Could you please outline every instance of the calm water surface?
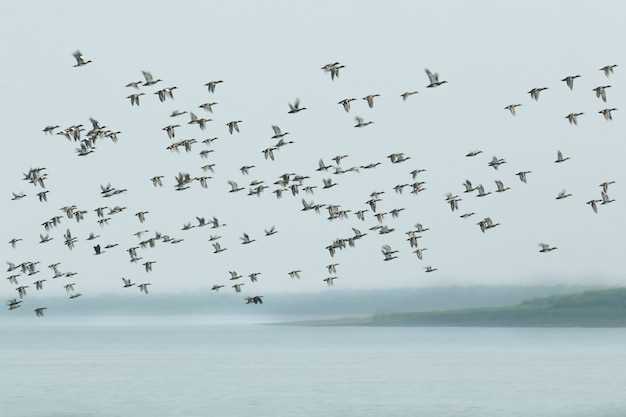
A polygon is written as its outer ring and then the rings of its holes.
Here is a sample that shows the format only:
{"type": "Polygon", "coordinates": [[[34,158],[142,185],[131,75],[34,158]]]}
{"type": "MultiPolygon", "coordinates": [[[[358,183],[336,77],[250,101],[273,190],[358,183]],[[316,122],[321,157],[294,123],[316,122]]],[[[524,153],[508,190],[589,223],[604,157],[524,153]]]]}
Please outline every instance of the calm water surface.
{"type": "Polygon", "coordinates": [[[267,416],[382,417],[433,416],[496,417],[626,416],[626,329],[518,329],[311,327],[248,325],[151,324],[147,325],[60,325],[42,321],[24,326],[0,324],[0,417],[204,417],[267,416]]]}

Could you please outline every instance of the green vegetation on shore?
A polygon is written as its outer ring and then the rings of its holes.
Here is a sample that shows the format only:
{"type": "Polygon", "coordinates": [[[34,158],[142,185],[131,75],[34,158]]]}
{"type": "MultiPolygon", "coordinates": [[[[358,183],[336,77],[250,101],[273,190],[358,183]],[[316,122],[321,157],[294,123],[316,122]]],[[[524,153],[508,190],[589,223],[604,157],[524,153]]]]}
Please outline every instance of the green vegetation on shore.
{"type": "Polygon", "coordinates": [[[462,309],[407,313],[378,314],[364,318],[339,319],[335,320],[302,322],[299,324],[323,326],[355,325],[362,326],[422,326],[487,327],[626,327],[626,287],[616,289],[598,290],[569,295],[562,295],[532,299],[513,306],[501,307],[462,309]]]}

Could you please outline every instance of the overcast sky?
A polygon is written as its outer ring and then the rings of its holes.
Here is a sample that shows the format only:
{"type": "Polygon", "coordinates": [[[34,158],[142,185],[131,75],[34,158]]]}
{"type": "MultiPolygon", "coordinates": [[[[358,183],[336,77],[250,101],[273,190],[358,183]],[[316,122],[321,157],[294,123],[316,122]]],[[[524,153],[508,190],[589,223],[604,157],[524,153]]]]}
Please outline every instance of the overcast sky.
{"type": "MultiPolygon", "coordinates": [[[[339,265],[337,287],[354,288],[481,284],[585,283],[620,284],[623,280],[625,218],[623,212],[626,149],[622,118],[626,116],[617,111],[613,122],[605,122],[596,112],[606,106],[591,93],[594,87],[610,83],[608,106],[620,108],[625,98],[622,66],[608,81],[598,69],[605,64],[623,64],[620,41],[625,37],[624,7],[618,2],[531,1],[515,2],[232,1],[174,2],[142,1],[125,2],[0,2],[0,56],[3,66],[0,81],[4,116],[1,189],[4,196],[2,236],[24,238],[15,250],[5,243],[1,253],[6,261],[40,260],[41,276],[49,276],[48,263],[61,262],[62,271],[75,271],[81,293],[122,292],[120,276],[153,283],[153,292],[206,291],[213,283],[227,283],[228,270],[263,273],[260,283],[247,286],[248,293],[320,291],[329,257],[324,247],[335,238],[351,236],[351,225],[370,234],[334,258],[339,265]],[[405,207],[399,219],[385,221],[397,231],[382,237],[367,230],[376,219],[327,221],[327,214],[301,213],[300,196],[276,200],[269,190],[260,198],[228,193],[227,179],[244,185],[255,178],[271,183],[285,171],[311,176],[310,184],[321,186],[322,177],[331,177],[340,185],[305,198],[358,211],[373,190],[386,190],[381,210],[405,207]],[[165,151],[170,142],[160,128],[175,121],[168,117],[172,109],[189,110],[205,115],[197,106],[208,101],[219,101],[206,132],[187,124],[187,116],[178,119],[177,139],[219,136],[208,161],[197,155],[206,145],[196,144],[190,154],[165,151]],[[65,138],[40,132],[45,125],[87,124],[90,116],[122,132],[119,143],[101,142],[95,154],[79,158],[65,138]],[[131,234],[144,228],[185,239],[184,243],[140,251],[142,257],[157,261],[151,274],[129,261],[124,249],[138,242],[131,234]],[[147,87],[140,108],[131,108],[125,97],[132,91],[123,85],[140,79],[143,69],[164,80],[159,86],[178,86],[174,100],[161,104],[147,87]],[[492,191],[498,178],[513,189],[481,199],[464,194],[460,212],[451,213],[443,198],[447,192],[462,193],[466,177],[492,191]],[[38,245],[41,223],[71,204],[90,211],[83,223],[65,219],[48,245],[38,245]],[[183,223],[215,215],[229,225],[219,233],[228,252],[212,255],[208,228],[180,231],[183,223]],[[380,167],[357,174],[323,175],[315,171],[319,157],[329,161],[336,154],[349,154],[345,167],[384,162],[380,167]],[[202,176],[201,165],[215,161],[216,171],[208,189],[173,190],[174,177],[179,170],[202,176]],[[271,144],[271,124],[279,124],[296,143],[279,151],[275,162],[265,161],[260,151],[271,144]],[[38,203],[34,187],[20,179],[30,167],[47,167],[49,202],[38,203]],[[428,250],[420,263],[412,253],[403,234],[418,221],[430,227],[421,242],[428,250]],[[409,171],[424,167],[425,193],[394,195],[393,185],[410,182],[409,171]],[[600,196],[599,183],[615,179],[609,194],[618,201],[594,214],[584,202],[600,196]],[[127,212],[113,216],[110,226],[98,227],[93,209],[102,205],[128,206],[127,212]],[[97,258],[85,238],[90,231],[103,235],[100,244],[119,242],[120,246],[97,258]],[[381,94],[372,110],[360,99],[347,115],[336,102],[346,97],[360,98],[373,93],[381,94]],[[109,200],[99,197],[99,185],[109,182],[129,192],[109,200]],[[319,67],[336,60],[347,66],[334,83],[319,67]],[[426,66],[450,82],[440,88],[426,89],[426,66]],[[488,215],[502,225],[483,235],[475,222],[488,215]],[[68,228],[81,239],[72,252],[62,245],[62,233],[68,228]],[[400,251],[398,260],[383,262],[380,247],[385,243],[400,251]],[[93,63],[76,70],[71,52],[79,48],[93,63]],[[287,103],[299,97],[308,110],[295,115],[287,114],[287,103]],[[412,160],[392,166],[385,155],[403,151],[412,160]],[[241,134],[228,135],[224,122],[242,119],[241,134]],[[568,74],[582,74],[571,93],[560,80],[568,74]],[[550,87],[535,104],[526,93],[532,87],[550,87]],[[509,162],[496,172],[486,164],[494,154],[509,162]],[[558,251],[545,255],[538,254],[538,242],[556,244],[558,251]],[[584,112],[577,127],[570,126],[563,116],[571,112],[584,112]],[[355,114],[376,122],[364,129],[353,128],[355,114]],[[214,95],[208,95],[204,82],[224,79],[214,95]],[[566,164],[554,165],[557,148],[573,158],[566,164]],[[165,188],[153,188],[148,178],[164,174],[165,188]],[[502,108],[511,103],[523,104],[516,118],[502,108]],[[242,247],[238,238],[245,231],[258,241],[242,247]],[[522,184],[513,173],[531,169],[528,184],[522,184]],[[139,210],[151,211],[144,226],[132,215],[139,210]],[[275,224],[280,232],[271,238],[263,238],[263,229],[275,224]],[[302,280],[292,282],[286,274],[293,269],[302,269],[302,280]],[[558,202],[554,197],[564,187],[575,196],[558,202]],[[414,88],[420,92],[404,103],[398,95],[414,88]],[[257,165],[248,178],[238,171],[243,164],[257,165]],[[485,151],[478,158],[465,158],[465,154],[476,147],[485,151]],[[10,201],[11,191],[28,193],[24,200],[10,201]],[[458,214],[475,210],[476,216],[463,221],[458,214]],[[440,268],[435,274],[424,273],[426,264],[440,268]]],[[[45,294],[62,294],[62,281],[48,282],[45,294]]],[[[2,280],[0,294],[14,295],[13,286],[2,280]]]]}

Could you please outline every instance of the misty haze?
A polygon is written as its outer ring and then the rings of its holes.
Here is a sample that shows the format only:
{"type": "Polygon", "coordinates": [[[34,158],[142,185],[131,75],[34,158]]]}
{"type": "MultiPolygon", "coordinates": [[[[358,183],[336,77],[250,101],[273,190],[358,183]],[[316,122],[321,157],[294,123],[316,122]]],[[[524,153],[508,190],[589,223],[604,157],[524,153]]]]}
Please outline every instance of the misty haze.
{"type": "Polygon", "coordinates": [[[320,416],[617,417],[626,413],[625,378],[618,370],[626,364],[626,293],[623,270],[625,143],[622,114],[626,82],[618,40],[625,38],[624,6],[618,2],[560,1],[493,2],[327,1],[92,2],[27,0],[0,4],[4,150],[1,154],[6,274],[0,285],[6,308],[0,311],[0,416],[31,417],[82,416],[320,416]]]}

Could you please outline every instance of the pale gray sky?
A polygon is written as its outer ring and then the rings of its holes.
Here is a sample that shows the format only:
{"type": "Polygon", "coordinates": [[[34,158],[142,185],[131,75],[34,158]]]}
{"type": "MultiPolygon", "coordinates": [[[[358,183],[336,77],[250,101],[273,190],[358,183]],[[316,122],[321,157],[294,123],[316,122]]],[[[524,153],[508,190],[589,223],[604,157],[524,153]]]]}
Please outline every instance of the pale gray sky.
{"type": "MultiPolygon", "coordinates": [[[[623,5],[617,2],[545,1],[504,2],[242,1],[169,2],[144,0],[131,2],[4,2],[0,4],[0,56],[5,148],[2,154],[3,236],[24,238],[15,251],[4,243],[2,257],[10,261],[40,260],[44,276],[48,264],[60,260],[63,271],[76,271],[81,292],[122,292],[120,276],[153,283],[153,292],[206,291],[213,283],[227,281],[227,270],[264,273],[252,293],[320,290],[329,254],[323,249],[333,238],[350,236],[352,225],[366,231],[375,219],[329,222],[322,216],[300,212],[300,197],[277,200],[268,192],[260,198],[229,194],[226,180],[273,182],[279,174],[290,171],[313,176],[311,183],[322,185],[316,162],[346,152],[345,166],[384,162],[378,169],[333,177],[340,185],[328,191],[318,191],[312,199],[358,211],[374,189],[387,191],[381,209],[406,208],[399,219],[387,221],[398,231],[385,237],[371,233],[353,248],[339,253],[338,287],[355,288],[511,283],[621,283],[626,222],[622,212],[625,142],[620,111],[609,124],[596,113],[605,106],[590,90],[597,85],[610,84],[608,105],[620,108],[625,96],[623,66],[608,81],[598,67],[623,63],[618,41],[625,37],[623,5]],[[180,170],[200,175],[202,143],[189,154],[164,151],[170,142],[160,128],[172,122],[168,115],[173,109],[192,110],[208,100],[220,102],[206,132],[186,125],[177,131],[178,138],[220,137],[209,160],[218,164],[210,188],[174,192],[174,175],[180,170]],[[40,129],[49,124],[87,123],[90,116],[122,131],[119,144],[102,143],[94,155],[77,158],[73,146],[59,136],[44,136],[40,129]],[[186,239],[180,246],[161,245],[140,254],[158,261],[150,275],[129,261],[124,249],[137,241],[130,234],[144,227],[186,239]],[[166,86],[177,85],[175,100],[161,104],[152,93],[142,98],[141,108],[130,108],[126,83],[141,79],[141,70],[151,70],[166,86]],[[465,222],[443,202],[446,191],[460,192],[465,178],[493,190],[495,178],[503,180],[513,190],[481,199],[464,195],[460,210],[478,213],[465,222]],[[52,233],[56,240],[46,246],[37,244],[41,223],[72,203],[91,211],[83,224],[68,220],[52,233]],[[217,216],[229,225],[222,233],[228,252],[213,256],[208,239],[209,229],[179,230],[196,216],[217,216]],[[259,151],[270,144],[272,123],[290,132],[297,143],[280,151],[275,162],[264,161],[259,151]],[[49,203],[38,203],[33,186],[20,180],[22,173],[34,166],[48,167],[49,203]],[[411,253],[403,232],[419,221],[432,228],[422,239],[428,250],[422,263],[411,253]],[[409,170],[425,167],[426,191],[418,196],[393,194],[392,186],[410,181],[409,170]],[[609,191],[617,201],[594,215],[584,201],[599,197],[598,184],[607,179],[618,181],[609,191]],[[103,204],[128,205],[128,213],[114,216],[110,226],[99,228],[92,209],[103,204]],[[91,230],[103,235],[101,243],[120,242],[120,248],[95,258],[91,243],[83,240],[91,230]],[[373,93],[381,94],[373,110],[359,100],[348,115],[335,103],[346,97],[361,97],[373,93]],[[425,66],[439,72],[450,83],[435,89],[426,89],[425,66]],[[130,189],[127,194],[108,200],[99,197],[99,183],[130,189]],[[335,83],[319,67],[336,59],[347,66],[335,83]],[[475,222],[487,215],[503,225],[483,236],[475,222]],[[61,236],[68,226],[81,240],[73,252],[63,246],[61,236]],[[379,248],[386,243],[401,251],[398,260],[383,263],[379,248]],[[94,63],[76,70],[71,52],[78,48],[94,63]],[[308,111],[288,116],[287,103],[300,96],[308,111]],[[413,158],[407,163],[392,166],[384,156],[401,151],[413,158]],[[229,136],[223,123],[235,119],[245,120],[240,134],[229,136]],[[542,257],[537,253],[540,240],[559,246],[559,251],[542,257]],[[536,104],[525,92],[539,86],[551,87],[536,104]],[[559,80],[568,74],[581,74],[572,93],[559,80]],[[495,154],[509,162],[496,173],[486,163],[495,154]],[[569,126],[564,116],[571,112],[585,112],[578,127],[569,126]],[[365,129],[353,129],[355,114],[376,122],[365,129]],[[164,189],[153,189],[148,179],[157,174],[166,175],[164,189]],[[214,96],[209,96],[203,82],[223,78],[214,96]],[[280,233],[271,239],[262,238],[263,228],[276,224],[280,233]],[[511,103],[524,104],[515,119],[502,108],[511,103]],[[573,158],[560,166],[554,164],[557,148],[573,158]],[[259,240],[249,247],[238,244],[243,231],[259,240]],[[132,213],[149,209],[148,222],[140,226],[132,213]],[[519,183],[514,172],[532,169],[528,184],[519,183]],[[303,279],[291,282],[286,273],[293,269],[303,269],[303,279]],[[554,201],[562,187],[575,194],[570,200],[554,201]],[[420,92],[403,103],[398,94],[414,88],[420,92]],[[257,166],[247,178],[237,169],[246,163],[257,166]],[[10,202],[10,192],[26,191],[28,198],[10,202]],[[486,152],[473,160],[463,156],[475,147],[486,152]],[[440,271],[425,275],[423,266],[431,264],[440,271]]],[[[49,282],[45,294],[61,294],[62,282],[49,282]]],[[[12,286],[3,281],[0,294],[14,295],[12,286]]]]}

